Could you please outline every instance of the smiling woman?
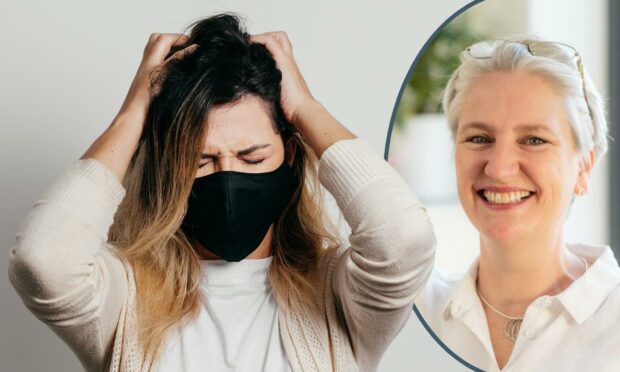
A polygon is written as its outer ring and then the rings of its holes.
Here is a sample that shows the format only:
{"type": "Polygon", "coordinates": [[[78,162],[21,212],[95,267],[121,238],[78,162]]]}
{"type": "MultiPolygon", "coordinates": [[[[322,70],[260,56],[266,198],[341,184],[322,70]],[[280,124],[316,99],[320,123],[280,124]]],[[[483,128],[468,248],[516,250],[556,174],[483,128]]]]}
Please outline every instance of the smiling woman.
{"type": "Polygon", "coordinates": [[[455,144],[455,162],[458,193],[463,210],[480,235],[480,254],[464,277],[435,270],[424,292],[415,302],[421,314],[444,344],[466,361],[486,371],[539,371],[616,370],[620,362],[615,351],[620,343],[620,323],[615,315],[620,307],[620,269],[609,247],[564,243],[563,230],[573,199],[588,192],[591,170],[607,149],[606,136],[607,131],[602,100],[583,69],[579,55],[572,47],[531,37],[506,40],[490,40],[473,45],[461,53],[461,64],[452,75],[445,90],[443,105],[455,144]]]}
{"type": "MultiPolygon", "coordinates": [[[[538,244],[548,245],[554,243],[548,239],[542,240],[540,235],[532,236],[536,241],[524,241],[527,233],[542,228],[554,239],[562,234],[563,221],[573,195],[586,191],[589,176],[594,158],[594,149],[585,157],[579,152],[567,119],[564,98],[554,90],[544,77],[526,71],[504,72],[485,73],[469,88],[459,114],[459,123],[455,137],[457,181],[461,203],[470,220],[484,236],[497,241],[520,241],[535,250],[538,244]],[[500,209],[506,213],[494,213],[500,209]]],[[[529,258],[531,252],[519,250],[529,258]]]]}

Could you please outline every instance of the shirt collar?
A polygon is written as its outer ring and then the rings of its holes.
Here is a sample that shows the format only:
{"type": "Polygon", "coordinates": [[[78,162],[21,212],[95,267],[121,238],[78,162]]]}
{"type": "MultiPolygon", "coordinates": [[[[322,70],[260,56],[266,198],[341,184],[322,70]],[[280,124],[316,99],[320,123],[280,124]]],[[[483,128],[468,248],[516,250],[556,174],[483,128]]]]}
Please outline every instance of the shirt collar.
{"type": "Polygon", "coordinates": [[[589,269],[580,277],[576,280],[565,290],[561,293],[555,296],[577,323],[581,324],[591,316],[603,303],[612,291],[617,287],[620,282],[620,269],[612,251],[608,246],[578,244],[569,244],[567,246],[570,251],[578,255],[586,258],[590,264],[589,269]]]}
{"type": "MultiPolygon", "coordinates": [[[[465,276],[454,288],[449,294],[442,311],[445,320],[447,321],[451,318],[461,322],[474,334],[484,347],[488,355],[493,355],[493,347],[490,340],[490,336],[485,314],[480,300],[477,293],[476,285],[478,270],[479,259],[477,258],[470,266],[465,276]]],[[[491,358],[491,363],[495,363],[495,359],[491,358]]]]}
{"type": "Polygon", "coordinates": [[[476,283],[478,271],[479,258],[476,258],[471,264],[462,280],[451,290],[442,310],[445,318],[453,317],[456,318],[461,318],[463,314],[472,308],[479,300],[477,297],[476,283]]]}
{"type": "Polygon", "coordinates": [[[207,287],[236,287],[240,286],[255,287],[264,287],[269,286],[269,276],[268,272],[274,256],[257,259],[245,259],[238,262],[228,262],[224,260],[200,260],[202,272],[202,277],[201,284],[207,287]]]}
{"type": "MultiPolygon", "coordinates": [[[[567,248],[572,252],[587,259],[590,264],[588,270],[561,293],[551,297],[557,299],[576,322],[580,324],[590,317],[603,303],[609,295],[620,283],[620,269],[612,251],[609,246],[578,244],[567,244],[567,248]]],[[[477,294],[476,285],[479,257],[469,267],[466,274],[450,293],[442,310],[445,320],[450,317],[462,318],[464,313],[473,308],[478,307],[483,311],[477,294]]]]}

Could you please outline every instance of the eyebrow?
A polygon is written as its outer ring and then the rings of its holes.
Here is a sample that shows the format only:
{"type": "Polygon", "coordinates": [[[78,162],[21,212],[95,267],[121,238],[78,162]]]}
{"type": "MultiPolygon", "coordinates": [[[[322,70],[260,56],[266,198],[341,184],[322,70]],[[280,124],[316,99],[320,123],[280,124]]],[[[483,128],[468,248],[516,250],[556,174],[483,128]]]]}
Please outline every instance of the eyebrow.
{"type": "Polygon", "coordinates": [[[471,129],[478,129],[486,131],[491,131],[493,128],[489,125],[482,122],[471,122],[466,124],[461,127],[462,130],[471,129]]]}
{"type": "MultiPolygon", "coordinates": [[[[257,144],[259,145],[254,145],[245,149],[244,149],[237,151],[237,156],[242,156],[250,154],[258,150],[272,146],[269,144],[257,144]]],[[[207,159],[217,158],[219,154],[208,153],[204,153],[201,155],[201,159],[207,159]]]]}
{"type": "Polygon", "coordinates": [[[522,124],[524,125],[520,125],[517,127],[519,131],[525,132],[529,132],[536,131],[545,132],[551,134],[556,134],[555,131],[554,131],[547,126],[542,125],[538,124],[522,124]]]}
{"type": "MultiPolygon", "coordinates": [[[[530,132],[537,131],[544,132],[555,135],[555,131],[551,130],[547,126],[539,124],[522,124],[515,127],[518,132],[530,132]]],[[[480,129],[480,130],[492,132],[495,129],[491,126],[483,122],[470,122],[463,126],[462,130],[471,129],[480,129]]]]}

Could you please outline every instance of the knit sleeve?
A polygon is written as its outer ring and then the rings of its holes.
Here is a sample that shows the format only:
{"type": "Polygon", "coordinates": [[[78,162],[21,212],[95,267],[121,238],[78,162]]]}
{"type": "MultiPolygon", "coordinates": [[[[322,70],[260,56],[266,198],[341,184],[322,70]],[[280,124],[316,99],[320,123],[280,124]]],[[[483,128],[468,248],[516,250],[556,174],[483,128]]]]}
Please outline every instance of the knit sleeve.
{"type": "Polygon", "coordinates": [[[83,159],[75,162],[34,204],[22,223],[16,235],[16,242],[9,255],[9,278],[28,309],[63,339],[75,353],[86,370],[102,370],[105,364],[105,358],[110,351],[119,316],[127,291],[127,276],[122,262],[107,246],[107,235],[117,208],[125,194],[125,190],[110,170],[94,159],[83,159]]]}
{"type": "Polygon", "coordinates": [[[331,283],[334,299],[342,311],[357,363],[362,371],[375,370],[384,352],[405,324],[412,311],[414,299],[422,289],[432,270],[435,246],[435,238],[429,218],[425,210],[410,189],[396,172],[361,139],[338,141],[325,151],[320,161],[319,174],[321,182],[334,197],[345,219],[351,228],[350,240],[338,256],[331,283]]]}

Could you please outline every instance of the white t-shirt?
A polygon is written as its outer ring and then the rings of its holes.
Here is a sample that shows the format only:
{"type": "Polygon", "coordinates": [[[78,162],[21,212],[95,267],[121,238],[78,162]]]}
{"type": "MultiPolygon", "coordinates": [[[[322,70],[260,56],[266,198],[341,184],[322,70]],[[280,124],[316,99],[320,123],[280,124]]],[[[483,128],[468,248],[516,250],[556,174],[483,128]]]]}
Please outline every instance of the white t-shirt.
{"type": "MultiPolygon", "coordinates": [[[[566,247],[574,253],[587,259],[590,264],[589,269],[560,294],[540,296],[528,306],[510,358],[502,370],[506,372],[529,371],[620,371],[620,269],[610,247],[580,244],[571,244],[566,247]]],[[[484,310],[476,291],[476,281],[478,265],[477,259],[466,275],[448,274],[435,270],[425,289],[415,302],[422,316],[439,339],[452,351],[467,362],[480,369],[490,372],[500,371],[494,355],[484,310]]]]}
{"type": "Polygon", "coordinates": [[[200,314],[196,320],[182,328],[175,329],[166,341],[164,350],[157,366],[160,372],[173,371],[195,372],[202,371],[260,371],[289,372],[290,368],[279,332],[277,307],[268,278],[268,268],[273,258],[269,257],[264,259],[247,259],[240,262],[228,262],[221,260],[200,260],[203,272],[201,288],[205,295],[205,300],[201,305],[200,314]]]}

